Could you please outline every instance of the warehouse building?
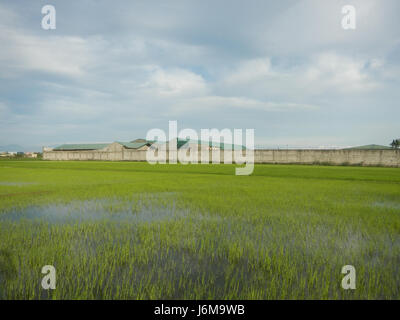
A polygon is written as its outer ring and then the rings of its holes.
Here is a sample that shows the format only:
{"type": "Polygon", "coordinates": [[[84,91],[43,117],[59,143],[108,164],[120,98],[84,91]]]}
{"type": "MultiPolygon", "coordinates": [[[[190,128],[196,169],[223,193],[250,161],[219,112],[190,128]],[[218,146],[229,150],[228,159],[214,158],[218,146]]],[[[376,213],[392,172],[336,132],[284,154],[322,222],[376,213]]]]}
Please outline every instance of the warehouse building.
{"type": "MultiPolygon", "coordinates": [[[[254,150],[254,163],[276,163],[319,164],[351,165],[372,166],[381,166],[400,167],[400,149],[365,149],[349,148],[347,149],[313,150],[309,149],[287,150],[278,150],[264,149],[254,150]]],[[[52,149],[47,148],[43,148],[43,160],[94,160],[117,161],[147,161],[146,153],[150,147],[155,146],[153,141],[148,141],[144,139],[137,139],[130,142],[118,142],[98,144],[64,144],[52,149]]],[[[224,150],[241,149],[244,155],[248,151],[242,146],[236,146],[225,144],[179,139],[177,142],[177,148],[194,148],[198,147],[199,151],[208,151],[210,162],[213,157],[212,153],[216,151],[220,151],[220,161],[224,162],[224,150]]],[[[168,152],[165,158],[169,159],[168,152]]]]}
{"type": "MultiPolygon", "coordinates": [[[[130,142],[120,142],[118,141],[111,143],[79,144],[64,144],[52,149],[47,147],[43,148],[43,159],[48,160],[98,160],[121,161],[146,161],[146,152],[155,142],[142,139],[137,139],[130,142]]],[[[198,150],[208,150],[206,151],[232,149],[234,145],[212,142],[206,142],[193,140],[177,139],[177,149],[186,148],[198,148],[198,150]]],[[[244,149],[243,145],[238,148],[244,149]]],[[[168,148],[168,141],[165,146],[168,148]]]]}
{"type": "Polygon", "coordinates": [[[98,160],[121,161],[125,160],[140,161],[147,150],[151,146],[152,142],[144,139],[137,139],[130,142],[121,142],[117,141],[112,143],[79,144],[64,144],[52,149],[47,148],[43,148],[43,158],[46,160],[98,160]]]}

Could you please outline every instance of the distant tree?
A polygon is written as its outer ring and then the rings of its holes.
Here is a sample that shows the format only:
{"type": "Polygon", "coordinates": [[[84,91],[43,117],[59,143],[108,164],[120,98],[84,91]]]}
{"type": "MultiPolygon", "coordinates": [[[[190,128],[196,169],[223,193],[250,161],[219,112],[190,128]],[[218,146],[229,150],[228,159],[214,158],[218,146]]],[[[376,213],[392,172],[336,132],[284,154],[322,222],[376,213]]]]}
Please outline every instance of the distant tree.
{"type": "Polygon", "coordinates": [[[400,140],[398,139],[394,139],[391,144],[390,144],[392,148],[396,149],[400,147],[400,140]]]}

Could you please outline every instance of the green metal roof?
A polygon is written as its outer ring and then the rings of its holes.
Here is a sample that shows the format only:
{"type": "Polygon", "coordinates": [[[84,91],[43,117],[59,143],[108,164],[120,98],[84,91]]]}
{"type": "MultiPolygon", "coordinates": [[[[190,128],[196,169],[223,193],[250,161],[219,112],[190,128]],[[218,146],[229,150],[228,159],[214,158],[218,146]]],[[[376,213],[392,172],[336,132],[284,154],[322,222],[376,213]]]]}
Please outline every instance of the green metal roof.
{"type": "Polygon", "coordinates": [[[345,149],[358,150],[380,150],[393,149],[390,147],[381,145],[371,144],[369,145],[360,146],[347,148],[345,149]]]}
{"type": "MultiPolygon", "coordinates": [[[[241,145],[227,144],[210,141],[209,142],[200,140],[193,140],[177,139],[177,148],[179,149],[183,146],[188,143],[192,143],[202,145],[207,145],[210,147],[217,147],[221,149],[222,150],[246,150],[246,147],[241,145]]],[[[158,142],[161,143],[166,143],[164,142],[158,142]]]]}
{"type": "Polygon", "coordinates": [[[132,149],[137,149],[143,147],[143,146],[148,144],[148,142],[120,142],[118,141],[116,142],[122,145],[127,148],[132,149]]]}
{"type": "Polygon", "coordinates": [[[108,146],[110,144],[106,144],[102,143],[100,144],[64,144],[53,149],[53,150],[60,151],[64,150],[68,151],[75,150],[97,150],[102,149],[108,146]]]}
{"type": "MultiPolygon", "coordinates": [[[[211,147],[217,147],[223,150],[245,150],[245,147],[240,145],[227,144],[223,144],[216,142],[211,141],[211,142],[204,141],[198,140],[193,140],[177,139],[177,145],[178,149],[185,145],[187,143],[196,143],[202,145],[207,145],[211,147]]],[[[95,144],[64,144],[57,147],[52,150],[61,151],[66,150],[64,151],[81,150],[97,150],[102,149],[110,145],[112,143],[99,143],[95,144]]],[[[125,142],[115,141],[128,149],[138,149],[146,145],[154,143],[153,141],[129,142],[125,142]]]]}
{"type": "MultiPolygon", "coordinates": [[[[201,145],[207,145],[210,147],[216,147],[221,149],[222,150],[244,150],[247,148],[244,146],[240,145],[228,144],[211,141],[207,142],[208,141],[197,140],[199,141],[193,140],[181,140],[181,146],[188,142],[193,143],[197,143],[201,145]]],[[[179,147],[179,139],[178,141],[178,149],[179,147]]]]}
{"type": "Polygon", "coordinates": [[[132,141],[129,142],[131,143],[141,143],[145,142],[143,143],[149,142],[145,139],[140,138],[136,139],[132,141]]]}

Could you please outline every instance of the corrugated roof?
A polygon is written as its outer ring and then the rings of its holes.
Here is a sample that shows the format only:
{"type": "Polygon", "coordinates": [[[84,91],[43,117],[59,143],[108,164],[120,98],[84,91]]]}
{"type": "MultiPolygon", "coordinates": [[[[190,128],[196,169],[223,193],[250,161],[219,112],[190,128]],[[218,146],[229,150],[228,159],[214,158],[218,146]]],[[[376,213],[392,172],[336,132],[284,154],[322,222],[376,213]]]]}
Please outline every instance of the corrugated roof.
{"type": "Polygon", "coordinates": [[[142,142],[146,143],[148,141],[145,139],[140,138],[136,139],[132,141],[129,142],[131,143],[144,143],[142,142]]]}
{"type": "Polygon", "coordinates": [[[67,150],[71,151],[72,150],[97,150],[102,149],[108,146],[109,144],[110,143],[106,144],[103,143],[99,144],[64,144],[53,149],[54,150],[58,151],[67,150]]]}
{"type": "Polygon", "coordinates": [[[371,144],[369,145],[360,146],[347,148],[345,149],[358,150],[380,150],[393,149],[390,147],[381,145],[371,144]]]}
{"type": "MultiPolygon", "coordinates": [[[[245,146],[239,145],[230,144],[226,144],[210,141],[210,142],[199,140],[193,140],[177,139],[177,148],[179,149],[183,146],[188,143],[203,145],[205,145],[211,147],[216,147],[221,149],[222,150],[245,150],[246,148],[245,146]]],[[[164,142],[160,142],[158,143],[162,143],[164,142]]]]}
{"type": "Polygon", "coordinates": [[[244,146],[240,145],[228,144],[220,143],[212,141],[206,142],[208,141],[196,140],[182,140],[178,139],[178,148],[179,148],[187,143],[187,142],[192,143],[196,143],[202,145],[207,145],[210,147],[216,147],[221,149],[222,150],[242,150],[246,149],[244,146]]]}
{"type": "Polygon", "coordinates": [[[127,148],[132,149],[136,149],[140,148],[145,145],[149,143],[147,142],[120,142],[118,141],[116,142],[122,145],[127,148]]]}
{"type": "MultiPolygon", "coordinates": [[[[240,145],[227,144],[223,144],[215,142],[209,142],[198,140],[191,140],[177,139],[177,145],[178,149],[185,145],[187,143],[196,143],[202,145],[207,145],[211,147],[217,147],[223,150],[232,150],[237,149],[235,150],[245,149],[245,147],[240,145]]],[[[112,143],[97,143],[95,144],[64,144],[53,149],[53,150],[57,151],[61,151],[63,150],[67,151],[78,150],[97,150],[102,149],[106,147],[112,143]]],[[[115,141],[128,149],[138,149],[146,145],[154,143],[152,141],[134,142],[125,142],[115,141]]]]}

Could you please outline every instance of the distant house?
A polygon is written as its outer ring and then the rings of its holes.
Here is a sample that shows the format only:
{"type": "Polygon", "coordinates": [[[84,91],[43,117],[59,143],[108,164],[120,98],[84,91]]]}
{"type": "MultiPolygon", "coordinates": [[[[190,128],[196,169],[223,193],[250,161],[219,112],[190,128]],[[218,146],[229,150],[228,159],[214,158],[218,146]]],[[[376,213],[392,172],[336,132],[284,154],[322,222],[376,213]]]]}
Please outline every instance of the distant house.
{"type": "Polygon", "coordinates": [[[25,157],[30,158],[37,158],[38,156],[39,155],[35,152],[25,152],[25,157]]]}

